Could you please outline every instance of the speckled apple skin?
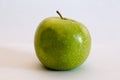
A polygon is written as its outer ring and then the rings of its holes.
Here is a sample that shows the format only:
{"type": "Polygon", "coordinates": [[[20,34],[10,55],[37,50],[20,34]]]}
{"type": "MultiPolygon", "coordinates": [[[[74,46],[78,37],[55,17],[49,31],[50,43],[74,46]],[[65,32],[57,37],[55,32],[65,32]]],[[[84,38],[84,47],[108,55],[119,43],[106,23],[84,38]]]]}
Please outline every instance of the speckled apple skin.
{"type": "Polygon", "coordinates": [[[68,70],[73,69],[77,67],[83,63],[87,58],[90,52],[91,44],[91,37],[89,32],[87,28],[81,23],[74,20],[68,19],[66,18],[62,19],[58,17],[50,17],[45,19],[39,24],[39,25],[35,33],[34,44],[36,54],[41,63],[46,67],[55,70],[68,70]]]}

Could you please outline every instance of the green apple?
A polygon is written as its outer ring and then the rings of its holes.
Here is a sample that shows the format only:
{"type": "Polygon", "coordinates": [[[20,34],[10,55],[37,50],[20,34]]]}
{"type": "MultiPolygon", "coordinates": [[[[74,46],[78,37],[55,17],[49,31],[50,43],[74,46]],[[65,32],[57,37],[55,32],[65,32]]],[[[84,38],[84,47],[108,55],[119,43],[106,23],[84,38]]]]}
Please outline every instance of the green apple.
{"type": "Polygon", "coordinates": [[[60,13],[57,11],[60,17],[50,17],[43,20],[39,25],[35,33],[34,44],[36,54],[41,63],[46,67],[50,69],[57,70],[69,70],[77,67],[83,63],[87,58],[89,54],[91,45],[91,37],[89,32],[87,28],[81,23],[77,21],[70,19],[62,17],[60,13]]]}

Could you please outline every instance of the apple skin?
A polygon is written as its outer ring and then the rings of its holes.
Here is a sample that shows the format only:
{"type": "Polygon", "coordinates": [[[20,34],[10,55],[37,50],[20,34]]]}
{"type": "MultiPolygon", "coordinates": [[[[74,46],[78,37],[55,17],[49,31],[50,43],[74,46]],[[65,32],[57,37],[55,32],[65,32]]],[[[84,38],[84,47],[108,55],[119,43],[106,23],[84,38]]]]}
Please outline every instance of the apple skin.
{"type": "Polygon", "coordinates": [[[89,32],[87,28],[81,23],[71,19],[66,18],[62,19],[59,17],[51,17],[44,19],[39,25],[35,33],[34,42],[35,51],[38,58],[42,64],[46,67],[50,69],[57,70],[68,70],[73,69],[77,67],[83,63],[87,58],[90,52],[91,44],[91,37],[89,32]]]}

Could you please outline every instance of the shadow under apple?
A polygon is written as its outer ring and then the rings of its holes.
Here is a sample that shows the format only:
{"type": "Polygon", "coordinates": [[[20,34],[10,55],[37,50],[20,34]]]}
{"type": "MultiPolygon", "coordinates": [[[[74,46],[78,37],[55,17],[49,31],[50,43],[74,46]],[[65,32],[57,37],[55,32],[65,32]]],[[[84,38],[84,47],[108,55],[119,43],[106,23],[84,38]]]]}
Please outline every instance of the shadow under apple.
{"type": "Polygon", "coordinates": [[[39,70],[43,68],[41,64],[40,66],[40,63],[37,59],[36,54],[35,56],[34,52],[27,51],[23,50],[24,51],[15,48],[14,50],[14,48],[6,47],[0,47],[0,67],[3,67],[16,68],[28,69],[39,70]]]}

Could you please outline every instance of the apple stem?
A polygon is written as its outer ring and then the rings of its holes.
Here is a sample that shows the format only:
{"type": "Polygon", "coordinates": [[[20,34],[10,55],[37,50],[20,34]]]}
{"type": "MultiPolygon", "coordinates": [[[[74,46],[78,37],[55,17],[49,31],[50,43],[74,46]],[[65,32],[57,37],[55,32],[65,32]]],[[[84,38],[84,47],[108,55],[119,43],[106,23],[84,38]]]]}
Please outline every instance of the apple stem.
{"type": "Polygon", "coordinates": [[[56,13],[61,17],[59,18],[64,19],[59,11],[56,11],[56,13]]]}

